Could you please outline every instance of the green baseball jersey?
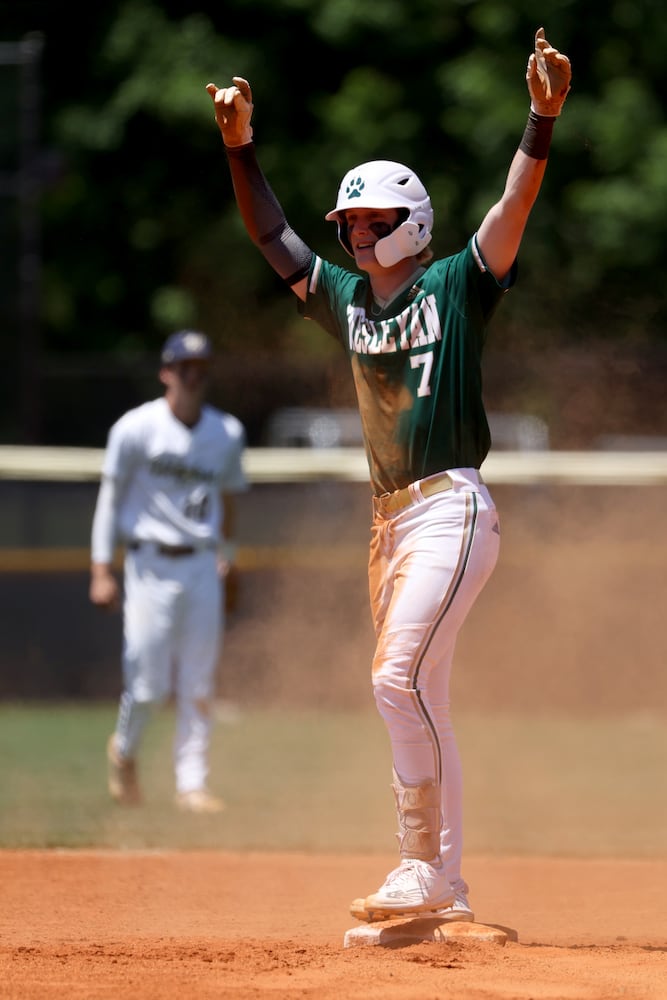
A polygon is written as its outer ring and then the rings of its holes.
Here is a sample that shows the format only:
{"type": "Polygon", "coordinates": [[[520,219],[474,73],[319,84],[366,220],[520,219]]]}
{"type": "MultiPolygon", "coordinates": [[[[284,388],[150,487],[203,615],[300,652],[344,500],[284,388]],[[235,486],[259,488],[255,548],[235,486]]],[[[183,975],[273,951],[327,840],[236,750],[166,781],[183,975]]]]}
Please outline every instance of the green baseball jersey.
{"type": "Polygon", "coordinates": [[[485,267],[473,238],[462,252],[433,262],[382,311],[375,314],[368,276],[354,273],[313,256],[306,301],[300,304],[301,312],[339,340],[350,358],[359,406],[372,486],[376,496],[399,489],[414,481],[451,468],[480,468],[490,448],[490,433],[483,405],[481,359],[489,320],[504,291],[514,281],[514,270],[502,287],[485,267]]]}

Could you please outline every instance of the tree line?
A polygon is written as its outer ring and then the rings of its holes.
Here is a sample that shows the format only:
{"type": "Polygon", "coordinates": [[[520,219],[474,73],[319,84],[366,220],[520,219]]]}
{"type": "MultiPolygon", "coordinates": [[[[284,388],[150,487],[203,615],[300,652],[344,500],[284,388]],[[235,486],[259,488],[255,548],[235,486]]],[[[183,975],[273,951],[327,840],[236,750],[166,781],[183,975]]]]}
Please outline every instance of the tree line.
{"type": "MultiPolygon", "coordinates": [[[[45,359],[65,359],[87,353],[118,358],[155,352],[167,331],[187,324],[202,327],[228,352],[326,356],[326,338],[303,329],[292,300],[247,238],[240,223],[206,84],[226,85],[234,74],[245,76],[253,85],[255,139],[268,177],[294,228],[322,255],[342,263],[347,260],[323,214],[334,205],[339,180],[352,164],[377,157],[410,163],[430,190],[435,212],[434,251],[440,255],[460,249],[499,193],[529,110],[524,67],[543,16],[547,37],[573,60],[573,88],[556,127],[546,179],[526,234],[520,258],[520,292],[509,297],[496,321],[507,344],[582,342],[600,337],[635,343],[665,343],[665,304],[661,276],[667,214],[667,129],[664,116],[664,58],[667,23],[659,0],[611,0],[604,19],[584,0],[558,0],[541,13],[527,0],[386,0],[362,4],[335,0],[226,0],[225,4],[112,0],[77,14],[76,26],[64,2],[0,3],[7,42],[33,31],[42,33],[39,176],[41,237],[40,348],[45,359]]],[[[16,270],[9,267],[0,283],[5,316],[2,335],[11,354],[21,319],[14,305],[16,270]]],[[[19,93],[18,74],[0,66],[0,103],[8,121],[19,93]]],[[[11,259],[16,207],[7,196],[0,201],[3,241],[11,259]]],[[[0,144],[3,165],[11,165],[18,137],[8,128],[0,144]]]]}

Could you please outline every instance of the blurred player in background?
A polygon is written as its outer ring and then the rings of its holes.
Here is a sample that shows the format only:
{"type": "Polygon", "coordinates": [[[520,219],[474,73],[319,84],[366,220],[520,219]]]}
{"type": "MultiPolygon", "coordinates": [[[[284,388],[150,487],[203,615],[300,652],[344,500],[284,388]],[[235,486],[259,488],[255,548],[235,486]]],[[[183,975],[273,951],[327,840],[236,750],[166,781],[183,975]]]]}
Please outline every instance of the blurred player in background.
{"type": "Polygon", "coordinates": [[[165,388],[164,395],[127,412],[110,428],[92,529],[90,600],[98,607],[112,610],[120,607],[120,588],[112,567],[115,545],[124,545],[123,651],[122,658],[123,686],[116,727],[107,744],[109,794],[121,804],[136,805],[142,800],[137,774],[137,753],[151,709],[173,695],[176,708],[176,726],[173,750],[177,806],[183,810],[198,813],[220,813],[225,804],[207,789],[212,702],[216,668],[223,638],[225,595],[235,589],[234,544],[234,495],[249,488],[242,467],[246,432],[237,418],[203,403],[211,373],[212,345],[208,337],[197,331],[184,330],[169,336],[162,351],[159,377],[165,388]]]}
{"type": "Polygon", "coordinates": [[[459,756],[450,717],[449,682],[457,634],[496,563],[499,549],[499,515],[478,473],[491,444],[482,398],[481,358],[489,321],[504,293],[515,283],[517,255],[528,218],[543,181],[554,124],[570,87],[570,61],[550,45],[539,28],[526,73],[531,106],[525,131],[509,169],[505,189],[462,251],[436,261],[429,247],[434,218],[429,195],[411,168],[392,161],[372,161],[353,168],[341,182],[336,206],[325,217],[337,223],[339,240],[362,275],[324,261],[294,233],[259,166],[253,141],[251,87],[237,76],[230,87],[207,86],[225,146],[238,207],[251,239],[298,299],[300,311],[340,341],[349,356],[361,415],[373,494],[373,514],[369,566],[370,597],[377,642],[372,668],[373,693],[391,740],[400,862],[377,891],[353,903],[352,912],[363,919],[432,911],[445,920],[474,919],[462,873],[462,780],[459,756]]]}

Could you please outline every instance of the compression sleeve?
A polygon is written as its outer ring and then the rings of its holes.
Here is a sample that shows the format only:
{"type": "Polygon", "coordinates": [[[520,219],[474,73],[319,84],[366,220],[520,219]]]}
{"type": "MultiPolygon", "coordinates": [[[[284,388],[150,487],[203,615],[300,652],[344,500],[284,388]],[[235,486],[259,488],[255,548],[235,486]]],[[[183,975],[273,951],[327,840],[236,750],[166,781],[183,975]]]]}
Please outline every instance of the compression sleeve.
{"type": "Polygon", "coordinates": [[[230,169],[235,195],[241,216],[251,239],[260,250],[267,261],[289,287],[308,275],[313,252],[292,229],[287,222],[283,210],[268,183],[257,161],[254,142],[238,147],[225,147],[230,169]]]}
{"type": "Polygon", "coordinates": [[[92,562],[110,564],[113,559],[115,541],[116,523],[117,493],[114,480],[104,476],[100,486],[92,526],[91,556],[92,562]]]}

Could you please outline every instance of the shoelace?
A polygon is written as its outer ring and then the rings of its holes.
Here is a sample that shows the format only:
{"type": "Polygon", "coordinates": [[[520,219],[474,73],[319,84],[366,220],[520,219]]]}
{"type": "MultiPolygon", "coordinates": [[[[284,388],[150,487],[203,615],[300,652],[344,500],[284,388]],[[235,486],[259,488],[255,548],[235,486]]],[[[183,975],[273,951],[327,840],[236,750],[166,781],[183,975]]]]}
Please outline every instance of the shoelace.
{"type": "Polygon", "coordinates": [[[466,909],[470,909],[467,897],[462,891],[457,891],[455,894],[455,899],[452,905],[454,908],[458,905],[466,909]]]}
{"type": "Polygon", "coordinates": [[[399,866],[388,875],[385,881],[385,887],[393,886],[396,884],[400,885],[405,882],[411,877],[415,877],[420,885],[423,886],[425,882],[423,873],[420,869],[420,861],[409,859],[404,859],[399,866]]]}

